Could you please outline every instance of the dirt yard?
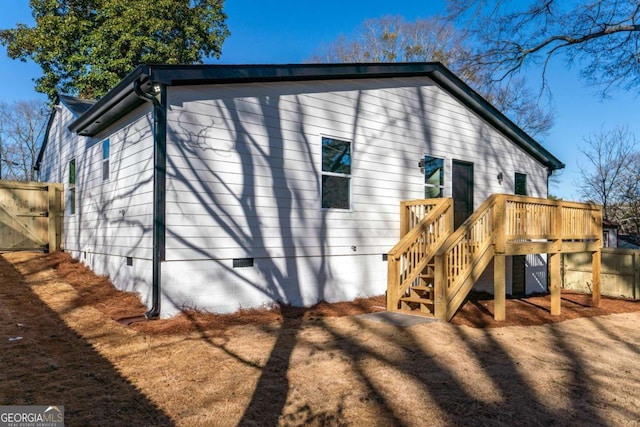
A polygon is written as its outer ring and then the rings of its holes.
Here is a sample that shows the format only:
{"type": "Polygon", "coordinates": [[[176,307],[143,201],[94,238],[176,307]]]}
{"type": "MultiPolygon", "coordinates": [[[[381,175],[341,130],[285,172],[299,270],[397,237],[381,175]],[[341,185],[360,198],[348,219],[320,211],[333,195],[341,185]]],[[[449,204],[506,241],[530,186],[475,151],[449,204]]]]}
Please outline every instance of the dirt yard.
{"type": "Polygon", "coordinates": [[[117,321],[145,312],[135,295],[115,291],[106,279],[97,277],[64,254],[13,253],[0,255],[0,404],[65,405],[67,426],[236,426],[366,425],[375,426],[505,426],[522,425],[613,426],[640,425],[640,303],[603,298],[600,309],[588,307],[589,298],[576,294],[563,293],[562,316],[550,317],[548,296],[507,301],[507,321],[498,324],[492,320],[492,301],[478,296],[467,302],[451,324],[433,322],[404,327],[355,315],[382,310],[383,297],[360,300],[349,304],[322,304],[313,308],[245,311],[236,315],[216,316],[191,312],[172,319],[125,324],[117,321]]]}

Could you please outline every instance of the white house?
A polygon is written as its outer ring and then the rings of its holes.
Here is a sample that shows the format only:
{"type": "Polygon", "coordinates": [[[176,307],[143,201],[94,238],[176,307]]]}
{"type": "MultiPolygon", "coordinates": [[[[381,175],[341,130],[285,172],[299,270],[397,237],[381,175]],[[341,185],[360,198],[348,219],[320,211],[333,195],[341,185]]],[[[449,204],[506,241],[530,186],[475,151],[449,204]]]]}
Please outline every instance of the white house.
{"type": "MultiPolygon", "coordinates": [[[[385,255],[399,239],[399,205],[402,200],[452,195],[458,225],[492,193],[521,193],[546,198],[549,174],[565,165],[439,63],[388,64],[222,65],[142,65],[94,104],[62,96],[53,112],[37,165],[40,180],[65,183],[64,249],[99,273],[108,275],[117,288],[139,292],[151,316],[171,316],[186,306],[223,313],[278,302],[309,306],[322,300],[332,302],[385,293],[387,270],[385,255]]],[[[541,256],[513,257],[507,268],[507,290],[516,294],[546,289],[546,264],[541,256]]]]}

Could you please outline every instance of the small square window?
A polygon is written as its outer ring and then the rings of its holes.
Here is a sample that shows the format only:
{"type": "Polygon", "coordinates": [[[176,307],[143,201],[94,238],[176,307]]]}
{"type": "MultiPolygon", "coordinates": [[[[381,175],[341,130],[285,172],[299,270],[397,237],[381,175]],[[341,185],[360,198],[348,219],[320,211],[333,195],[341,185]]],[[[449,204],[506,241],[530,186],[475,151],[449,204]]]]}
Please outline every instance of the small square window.
{"type": "Polygon", "coordinates": [[[76,160],[72,158],[69,162],[68,191],[68,208],[70,214],[75,214],[76,210],[76,160]]]}
{"type": "Polygon", "coordinates": [[[71,159],[69,163],[69,181],[68,181],[70,185],[75,185],[76,181],[76,166],[75,159],[71,159]]]}

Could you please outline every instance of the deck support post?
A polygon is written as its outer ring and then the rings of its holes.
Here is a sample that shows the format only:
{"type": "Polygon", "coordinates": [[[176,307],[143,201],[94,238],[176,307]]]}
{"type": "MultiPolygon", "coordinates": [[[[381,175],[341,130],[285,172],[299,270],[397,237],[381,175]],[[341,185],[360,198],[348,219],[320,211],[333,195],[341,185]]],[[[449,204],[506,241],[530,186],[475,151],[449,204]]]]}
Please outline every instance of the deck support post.
{"type": "Polygon", "coordinates": [[[436,255],[434,259],[434,316],[438,319],[448,322],[448,307],[446,293],[446,284],[447,280],[446,276],[447,268],[445,264],[446,258],[441,255],[436,255]]]}
{"type": "Polygon", "coordinates": [[[560,264],[561,253],[556,252],[549,254],[550,286],[549,284],[550,290],[551,307],[550,309],[551,315],[561,315],[561,262],[560,264]]]}
{"type": "Polygon", "coordinates": [[[505,254],[495,254],[494,259],[494,319],[497,321],[504,321],[506,318],[506,285],[505,254]]]}
{"type": "Polygon", "coordinates": [[[594,307],[599,307],[601,298],[601,251],[599,250],[592,253],[592,301],[591,305],[594,307]]]}
{"type": "Polygon", "coordinates": [[[398,260],[396,260],[393,253],[392,256],[388,256],[388,272],[386,300],[387,311],[397,311],[398,307],[398,300],[399,296],[397,293],[399,286],[399,278],[397,275],[398,268],[397,267],[398,260]]]}

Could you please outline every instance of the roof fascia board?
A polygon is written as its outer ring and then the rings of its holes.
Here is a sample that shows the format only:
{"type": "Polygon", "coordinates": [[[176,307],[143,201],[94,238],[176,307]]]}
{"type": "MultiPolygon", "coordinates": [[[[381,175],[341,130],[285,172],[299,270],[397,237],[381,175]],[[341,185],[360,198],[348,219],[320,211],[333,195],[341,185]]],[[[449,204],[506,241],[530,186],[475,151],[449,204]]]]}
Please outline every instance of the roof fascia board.
{"type": "Polygon", "coordinates": [[[213,67],[205,65],[188,65],[182,66],[160,65],[150,66],[149,76],[151,81],[173,86],[203,84],[217,84],[231,82],[250,82],[312,80],[347,79],[361,79],[366,78],[412,76],[428,75],[442,65],[438,63],[391,63],[385,64],[371,63],[350,64],[293,64],[275,65],[271,64],[263,65],[252,64],[248,65],[217,65],[213,67]]]}
{"type": "Polygon", "coordinates": [[[43,142],[41,143],[38,155],[36,161],[34,165],[34,170],[39,172],[44,153],[44,152],[48,144],[49,136],[52,126],[60,104],[60,97],[56,95],[56,99],[54,103],[51,107],[51,113],[50,111],[45,131],[43,138],[43,142]]]}
{"type": "Polygon", "coordinates": [[[108,111],[124,107],[121,116],[129,112],[138,105],[142,105],[144,102],[134,95],[133,82],[140,80],[147,81],[149,72],[147,66],[139,66],[127,76],[104,96],[76,120],[69,125],[70,130],[84,136],[93,136],[110,124],[110,122],[100,122],[100,118],[105,115],[108,111]],[[129,99],[126,105],[122,105],[123,101],[129,99]]]}

